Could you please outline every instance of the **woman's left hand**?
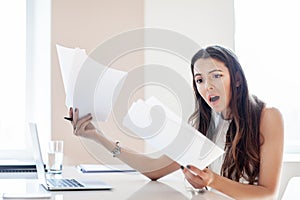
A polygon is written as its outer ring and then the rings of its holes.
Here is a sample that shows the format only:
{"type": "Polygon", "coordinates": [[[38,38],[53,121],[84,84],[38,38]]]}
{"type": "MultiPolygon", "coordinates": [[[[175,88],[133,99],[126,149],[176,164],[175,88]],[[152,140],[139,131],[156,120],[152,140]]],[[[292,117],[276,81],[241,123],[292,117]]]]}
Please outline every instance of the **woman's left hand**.
{"type": "Polygon", "coordinates": [[[213,182],[215,174],[210,170],[207,168],[206,168],[203,170],[201,170],[196,167],[192,165],[189,165],[183,169],[183,172],[187,181],[195,188],[197,189],[201,189],[204,187],[208,186],[213,182]]]}

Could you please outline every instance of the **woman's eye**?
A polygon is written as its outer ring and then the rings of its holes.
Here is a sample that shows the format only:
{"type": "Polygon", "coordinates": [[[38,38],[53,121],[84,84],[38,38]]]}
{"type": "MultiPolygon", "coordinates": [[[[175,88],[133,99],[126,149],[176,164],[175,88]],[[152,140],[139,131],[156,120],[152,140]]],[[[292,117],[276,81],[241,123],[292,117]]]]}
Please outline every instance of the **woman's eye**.
{"type": "Polygon", "coordinates": [[[218,79],[216,78],[221,78],[222,76],[222,74],[215,74],[214,73],[213,78],[218,79]]]}
{"type": "Polygon", "coordinates": [[[197,83],[199,84],[203,82],[203,80],[201,79],[197,79],[196,82],[197,83]]]}

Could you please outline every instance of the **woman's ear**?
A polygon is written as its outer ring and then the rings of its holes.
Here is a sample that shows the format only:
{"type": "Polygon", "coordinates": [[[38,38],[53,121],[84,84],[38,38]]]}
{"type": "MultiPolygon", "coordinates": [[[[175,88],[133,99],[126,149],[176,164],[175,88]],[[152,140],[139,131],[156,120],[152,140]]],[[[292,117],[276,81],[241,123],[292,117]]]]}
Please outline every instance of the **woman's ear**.
{"type": "Polygon", "coordinates": [[[236,75],[236,83],[235,84],[237,88],[241,86],[242,82],[242,77],[240,72],[238,72],[240,71],[236,72],[235,77],[236,75]]]}

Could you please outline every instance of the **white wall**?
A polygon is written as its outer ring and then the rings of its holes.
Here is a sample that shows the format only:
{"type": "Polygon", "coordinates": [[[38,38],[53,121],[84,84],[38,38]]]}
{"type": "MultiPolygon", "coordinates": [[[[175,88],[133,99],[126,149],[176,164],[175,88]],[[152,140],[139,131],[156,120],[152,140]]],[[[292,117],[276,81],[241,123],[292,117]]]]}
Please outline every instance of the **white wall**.
{"type": "MultiPolygon", "coordinates": [[[[208,45],[216,44],[223,45],[234,50],[234,9],[233,0],[222,1],[218,0],[190,0],[186,1],[178,0],[166,0],[162,1],[158,0],[145,0],[144,23],[145,27],[171,30],[192,40],[201,47],[204,47],[208,45]]],[[[160,51],[145,51],[145,63],[155,63],[168,66],[175,70],[191,83],[191,73],[189,69],[189,62],[190,58],[186,61],[168,53],[160,51]]],[[[167,94],[162,90],[159,94],[163,96],[167,94]]],[[[174,105],[173,109],[176,109],[174,103],[169,102],[169,104],[174,105]]],[[[168,97],[161,99],[170,99],[170,96],[168,97]]],[[[150,91],[148,89],[148,96],[150,91]]]]}
{"type": "Polygon", "coordinates": [[[145,0],[145,27],[154,27],[168,29],[178,32],[196,41],[199,45],[204,46],[211,44],[217,44],[224,45],[230,48],[234,48],[234,0],[228,0],[224,1],[220,0],[189,0],[185,1],[179,0],[166,0],[162,1],[156,0],[145,0]]]}

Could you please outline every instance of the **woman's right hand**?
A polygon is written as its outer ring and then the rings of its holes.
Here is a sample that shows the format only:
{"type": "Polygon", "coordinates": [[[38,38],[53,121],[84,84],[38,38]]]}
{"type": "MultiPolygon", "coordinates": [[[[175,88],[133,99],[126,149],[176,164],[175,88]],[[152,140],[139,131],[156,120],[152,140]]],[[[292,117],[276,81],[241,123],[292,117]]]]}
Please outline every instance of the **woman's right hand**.
{"type": "Polygon", "coordinates": [[[73,120],[71,121],[73,128],[73,133],[77,136],[81,136],[86,138],[93,139],[95,138],[95,134],[97,134],[97,131],[95,127],[92,123],[92,116],[91,114],[87,114],[87,115],[79,119],[79,111],[76,107],[74,113],[72,106],[69,111],[69,117],[73,120]]]}

